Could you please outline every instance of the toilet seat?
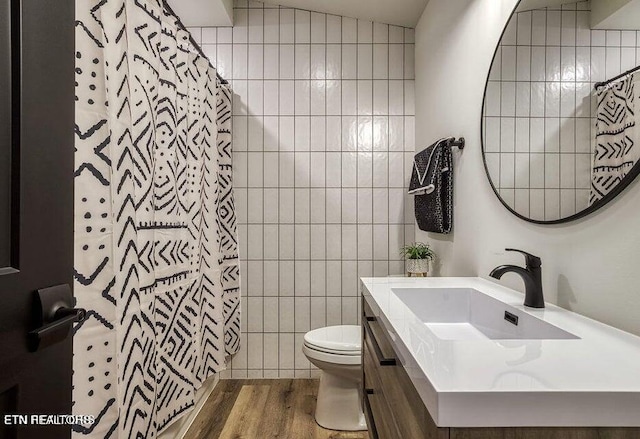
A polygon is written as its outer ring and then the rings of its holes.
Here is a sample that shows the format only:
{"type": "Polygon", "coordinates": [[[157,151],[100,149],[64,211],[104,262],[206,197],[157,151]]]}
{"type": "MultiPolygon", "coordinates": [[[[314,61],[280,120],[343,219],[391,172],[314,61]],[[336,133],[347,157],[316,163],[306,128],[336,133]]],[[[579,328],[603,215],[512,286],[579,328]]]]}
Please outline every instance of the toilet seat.
{"type": "Polygon", "coordinates": [[[361,362],[361,357],[360,353],[356,354],[342,354],[326,352],[317,349],[304,343],[302,347],[303,353],[310,359],[316,360],[336,366],[360,366],[361,362]]]}
{"type": "Polygon", "coordinates": [[[304,337],[304,341],[305,345],[314,350],[330,354],[361,356],[361,327],[356,325],[339,325],[320,328],[307,332],[304,337]]]}

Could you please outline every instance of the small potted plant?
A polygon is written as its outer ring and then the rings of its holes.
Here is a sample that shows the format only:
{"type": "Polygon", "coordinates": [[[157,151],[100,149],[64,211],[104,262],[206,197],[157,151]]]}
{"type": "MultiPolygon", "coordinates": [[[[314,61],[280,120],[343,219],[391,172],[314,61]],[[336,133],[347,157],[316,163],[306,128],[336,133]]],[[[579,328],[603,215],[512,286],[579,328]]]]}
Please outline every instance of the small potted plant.
{"type": "Polygon", "coordinates": [[[407,273],[409,277],[415,276],[418,277],[427,277],[429,266],[429,262],[434,259],[435,255],[434,251],[427,244],[415,242],[401,248],[401,255],[406,259],[407,273]]]}

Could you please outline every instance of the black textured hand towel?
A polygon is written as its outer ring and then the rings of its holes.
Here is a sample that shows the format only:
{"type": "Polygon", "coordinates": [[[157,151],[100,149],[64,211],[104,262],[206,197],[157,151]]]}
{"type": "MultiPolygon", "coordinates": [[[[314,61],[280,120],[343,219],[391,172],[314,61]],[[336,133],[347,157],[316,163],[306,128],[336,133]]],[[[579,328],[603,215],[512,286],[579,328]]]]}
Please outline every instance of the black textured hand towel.
{"type": "Polygon", "coordinates": [[[451,148],[448,143],[453,139],[448,138],[439,140],[419,153],[415,155],[412,176],[409,189],[409,194],[414,194],[415,214],[418,226],[423,231],[447,234],[451,232],[453,221],[453,165],[451,148]]]}

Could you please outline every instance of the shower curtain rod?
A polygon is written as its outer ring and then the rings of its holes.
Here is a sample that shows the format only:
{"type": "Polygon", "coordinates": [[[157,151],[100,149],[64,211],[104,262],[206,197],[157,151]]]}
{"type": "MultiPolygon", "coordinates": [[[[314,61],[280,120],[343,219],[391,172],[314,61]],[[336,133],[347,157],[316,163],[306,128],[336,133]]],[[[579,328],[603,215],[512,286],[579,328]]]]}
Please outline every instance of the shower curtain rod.
{"type": "Polygon", "coordinates": [[[640,65],[639,65],[616,76],[608,80],[596,83],[594,87],[596,89],[600,87],[604,86],[624,77],[636,71],[640,70],[640,65]]]}
{"type": "MultiPolygon", "coordinates": [[[[162,0],[162,4],[164,8],[166,8],[169,13],[175,17],[178,26],[189,35],[190,42],[201,56],[206,59],[211,67],[215,69],[215,66],[213,66],[207,56],[205,55],[200,46],[195,40],[191,34],[181,21],[177,14],[173,10],[166,0],[162,0]]],[[[216,75],[219,81],[223,84],[228,84],[228,81],[223,78],[218,74],[216,68],[216,75]]]]}

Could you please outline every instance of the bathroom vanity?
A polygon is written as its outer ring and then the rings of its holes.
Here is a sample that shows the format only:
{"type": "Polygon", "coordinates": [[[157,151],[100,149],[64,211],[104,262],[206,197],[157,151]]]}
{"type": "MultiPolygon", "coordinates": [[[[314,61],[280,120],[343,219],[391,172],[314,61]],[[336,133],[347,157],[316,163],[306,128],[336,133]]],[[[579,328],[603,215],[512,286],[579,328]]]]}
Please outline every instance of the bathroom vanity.
{"type": "Polygon", "coordinates": [[[508,438],[531,439],[640,439],[640,338],[552,305],[540,310],[523,307],[523,294],[480,278],[362,278],[361,282],[363,339],[363,403],[371,436],[375,438],[493,439],[508,438]]]}

